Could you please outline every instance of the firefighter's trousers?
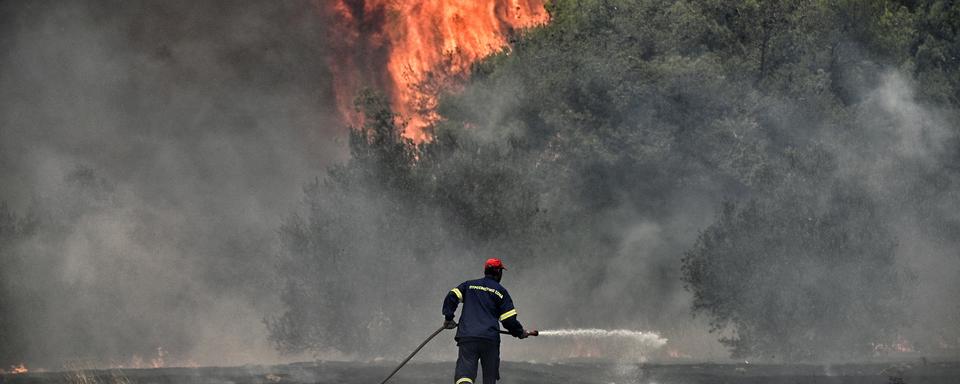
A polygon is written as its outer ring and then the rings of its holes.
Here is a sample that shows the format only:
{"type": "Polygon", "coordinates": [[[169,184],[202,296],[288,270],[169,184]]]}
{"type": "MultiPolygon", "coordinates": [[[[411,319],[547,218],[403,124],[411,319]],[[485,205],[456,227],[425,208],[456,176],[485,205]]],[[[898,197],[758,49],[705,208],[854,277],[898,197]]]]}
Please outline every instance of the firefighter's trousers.
{"type": "Polygon", "coordinates": [[[455,384],[473,384],[476,378],[478,369],[478,359],[483,370],[483,384],[495,384],[499,377],[499,365],[500,349],[499,343],[474,340],[462,341],[458,343],[459,351],[456,367],[455,376],[455,384]]]}

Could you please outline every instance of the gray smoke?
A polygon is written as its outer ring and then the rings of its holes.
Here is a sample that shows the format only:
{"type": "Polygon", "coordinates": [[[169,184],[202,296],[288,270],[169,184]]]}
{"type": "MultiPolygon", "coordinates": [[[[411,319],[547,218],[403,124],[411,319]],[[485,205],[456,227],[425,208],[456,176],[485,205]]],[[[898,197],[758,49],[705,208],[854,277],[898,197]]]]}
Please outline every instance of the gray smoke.
{"type": "Polygon", "coordinates": [[[916,84],[901,72],[888,71],[879,74],[874,87],[864,92],[864,99],[856,111],[856,122],[869,129],[869,134],[837,141],[840,146],[834,148],[838,158],[841,177],[861,182],[877,200],[883,202],[885,223],[892,229],[898,243],[896,253],[898,262],[915,274],[915,284],[909,289],[911,324],[903,333],[920,348],[928,350],[943,346],[954,346],[960,339],[960,330],[957,326],[960,307],[953,298],[960,292],[960,245],[956,236],[960,200],[956,194],[958,178],[955,173],[943,170],[945,165],[954,164],[960,115],[955,109],[922,103],[916,96],[916,84]]]}
{"type": "Polygon", "coordinates": [[[162,347],[168,363],[229,364],[272,361],[279,358],[267,344],[262,318],[276,308],[274,266],[276,231],[282,217],[300,200],[302,185],[344,154],[338,139],[346,131],[333,117],[322,26],[311,2],[136,2],[122,1],[88,2],[25,1],[0,3],[0,198],[18,215],[37,223],[35,231],[4,256],[0,277],[14,300],[8,308],[17,338],[0,343],[1,356],[55,369],[64,359],[90,359],[100,363],[126,363],[135,355],[148,362],[162,347]]]}

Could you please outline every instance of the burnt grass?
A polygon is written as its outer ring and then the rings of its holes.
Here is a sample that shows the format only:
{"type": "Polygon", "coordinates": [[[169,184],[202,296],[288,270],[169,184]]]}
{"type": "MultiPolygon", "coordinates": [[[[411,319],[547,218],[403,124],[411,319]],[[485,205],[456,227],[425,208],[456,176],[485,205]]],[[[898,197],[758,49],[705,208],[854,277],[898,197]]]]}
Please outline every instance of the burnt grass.
{"type": "MultiPolygon", "coordinates": [[[[566,363],[533,363],[503,362],[501,369],[502,383],[611,383],[666,384],[727,383],[862,383],[883,384],[960,383],[960,362],[912,362],[823,365],[819,364],[623,364],[586,362],[566,363]]],[[[0,383],[21,384],[83,383],[113,384],[154,383],[158,384],[221,383],[245,384],[306,383],[378,383],[394,368],[394,363],[317,362],[269,366],[96,370],[61,372],[48,372],[0,376],[0,383]]],[[[449,362],[408,364],[389,382],[394,384],[415,383],[452,383],[453,362],[449,362]]]]}

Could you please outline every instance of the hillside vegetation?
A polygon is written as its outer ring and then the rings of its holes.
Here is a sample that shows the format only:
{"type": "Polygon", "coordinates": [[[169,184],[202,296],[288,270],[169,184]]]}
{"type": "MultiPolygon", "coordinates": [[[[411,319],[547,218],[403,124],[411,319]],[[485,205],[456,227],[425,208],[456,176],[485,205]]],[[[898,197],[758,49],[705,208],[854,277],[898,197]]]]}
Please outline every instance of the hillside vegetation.
{"type": "Polygon", "coordinates": [[[468,84],[443,96],[433,141],[417,147],[399,136],[402,123],[374,89],[356,101],[367,122],[351,131],[351,158],[306,187],[303,207],[281,227],[285,312],[268,321],[275,343],[284,350],[380,354],[407,344],[382,342],[439,321],[439,300],[462,266],[489,256],[503,257],[517,271],[508,286],[521,286],[533,313],[548,325],[647,326],[668,330],[678,314],[703,316],[734,356],[808,360],[869,355],[907,333],[919,349],[957,342],[960,308],[950,293],[960,288],[958,278],[928,283],[924,273],[932,264],[955,268],[960,230],[960,150],[956,120],[960,96],[960,4],[950,1],[562,0],[550,3],[550,25],[516,35],[510,50],[477,64],[468,84]]]}

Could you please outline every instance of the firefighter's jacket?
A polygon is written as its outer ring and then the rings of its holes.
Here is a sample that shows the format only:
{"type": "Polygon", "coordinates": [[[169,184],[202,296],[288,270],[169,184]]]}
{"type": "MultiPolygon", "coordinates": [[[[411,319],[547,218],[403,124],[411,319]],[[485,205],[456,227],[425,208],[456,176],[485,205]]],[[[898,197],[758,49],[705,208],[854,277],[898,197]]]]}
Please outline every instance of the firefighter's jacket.
{"type": "Polygon", "coordinates": [[[482,340],[500,343],[499,326],[498,322],[502,322],[504,326],[512,336],[519,337],[523,332],[523,328],[517,319],[517,312],[510,296],[506,289],[491,277],[485,277],[480,279],[467,281],[454,288],[446,295],[443,305],[443,314],[446,320],[453,320],[455,312],[459,304],[463,302],[463,307],[456,336],[457,341],[482,340]]]}

